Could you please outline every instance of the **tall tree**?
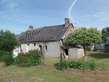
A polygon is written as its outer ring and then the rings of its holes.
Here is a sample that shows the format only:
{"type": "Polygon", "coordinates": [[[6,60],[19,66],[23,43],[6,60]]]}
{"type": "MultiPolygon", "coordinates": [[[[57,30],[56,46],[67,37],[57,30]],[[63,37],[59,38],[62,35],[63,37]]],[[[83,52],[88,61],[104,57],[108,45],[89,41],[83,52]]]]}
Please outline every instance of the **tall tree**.
{"type": "Polygon", "coordinates": [[[102,39],[104,43],[106,39],[108,36],[109,38],[109,27],[107,27],[103,29],[102,32],[102,39]]]}
{"type": "Polygon", "coordinates": [[[94,44],[101,42],[101,35],[100,31],[99,31],[95,28],[88,28],[88,29],[84,27],[76,29],[75,29],[66,37],[64,41],[64,45],[67,47],[72,47],[72,46],[76,47],[78,45],[82,45],[84,50],[85,58],[86,62],[87,60],[87,59],[85,47],[90,45],[92,43],[96,43],[94,44]]]}
{"type": "Polygon", "coordinates": [[[0,50],[11,52],[15,49],[15,47],[19,45],[19,43],[16,38],[14,34],[9,31],[6,31],[0,30],[0,50]]]}

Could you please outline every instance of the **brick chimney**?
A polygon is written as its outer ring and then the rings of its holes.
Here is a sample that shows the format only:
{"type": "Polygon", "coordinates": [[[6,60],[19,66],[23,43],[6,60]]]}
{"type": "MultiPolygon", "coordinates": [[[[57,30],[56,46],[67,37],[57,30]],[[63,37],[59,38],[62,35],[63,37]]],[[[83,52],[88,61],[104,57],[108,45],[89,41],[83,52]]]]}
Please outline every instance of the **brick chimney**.
{"type": "Polygon", "coordinates": [[[33,30],[35,28],[33,26],[29,26],[29,30],[33,30]]]}
{"type": "Polygon", "coordinates": [[[69,19],[67,18],[65,18],[65,27],[67,27],[70,23],[69,19]]]}

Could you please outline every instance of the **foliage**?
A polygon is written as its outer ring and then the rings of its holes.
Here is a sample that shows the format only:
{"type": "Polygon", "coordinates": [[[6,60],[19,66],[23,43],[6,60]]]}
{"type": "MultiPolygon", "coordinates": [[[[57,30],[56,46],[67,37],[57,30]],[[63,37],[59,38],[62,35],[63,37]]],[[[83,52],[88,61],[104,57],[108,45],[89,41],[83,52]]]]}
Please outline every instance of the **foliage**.
{"type": "Polygon", "coordinates": [[[25,67],[34,66],[39,65],[41,57],[40,52],[39,50],[33,50],[29,51],[29,52],[25,54],[23,53],[19,54],[16,61],[17,65],[25,67]]]}
{"type": "MultiPolygon", "coordinates": [[[[34,67],[23,68],[16,66],[8,66],[10,67],[2,66],[5,64],[1,63],[0,64],[0,82],[10,82],[12,80],[19,82],[29,82],[27,81],[33,82],[34,79],[34,82],[44,82],[42,81],[47,82],[45,81],[50,82],[86,82],[91,81],[96,82],[109,82],[109,55],[108,53],[98,52],[100,53],[94,52],[88,52],[87,54],[88,60],[94,60],[98,66],[99,63],[100,65],[95,71],[83,70],[78,70],[77,68],[77,70],[70,68],[69,70],[69,68],[63,71],[56,70],[54,67],[54,64],[58,63],[61,60],[58,58],[45,58],[44,62],[46,65],[34,67]],[[88,54],[91,54],[99,56],[100,54],[105,55],[107,55],[107,58],[106,56],[102,58],[102,57],[97,58],[97,57],[88,56],[88,54]],[[103,70],[102,69],[103,65],[105,65],[106,69],[105,71],[103,70]],[[8,78],[12,76],[16,76],[17,77],[10,78],[8,78]],[[87,78],[90,78],[91,77],[90,81],[89,79],[87,78]],[[38,79],[39,78],[41,79],[38,79]]],[[[67,60],[70,61],[72,60],[67,60]]]]}
{"type": "Polygon", "coordinates": [[[0,61],[2,61],[2,58],[5,52],[6,51],[0,50],[0,61]]]}
{"type": "MultiPolygon", "coordinates": [[[[67,47],[72,47],[72,46],[76,47],[78,45],[82,45],[85,52],[84,51],[85,57],[86,55],[86,52],[85,47],[90,45],[92,43],[96,43],[94,44],[102,42],[101,41],[101,33],[95,28],[88,28],[88,29],[84,27],[81,28],[75,29],[70,33],[68,35],[65,39],[64,41],[64,45],[67,47]]],[[[87,57],[86,56],[85,58],[86,62],[87,61],[87,57]]]]}
{"type": "Polygon", "coordinates": [[[9,31],[6,31],[0,30],[0,50],[11,52],[15,49],[15,47],[19,45],[19,43],[15,37],[15,35],[9,31]]]}
{"type": "Polygon", "coordinates": [[[88,46],[85,47],[86,51],[91,51],[91,48],[88,46]]]}
{"type": "Polygon", "coordinates": [[[81,61],[70,61],[69,66],[70,68],[79,69],[84,68],[85,64],[85,62],[81,61]]]}
{"type": "Polygon", "coordinates": [[[28,57],[31,61],[31,65],[34,66],[38,65],[40,63],[41,57],[41,52],[38,50],[30,50],[28,53],[28,57]]]}
{"type": "Polygon", "coordinates": [[[14,63],[14,59],[12,57],[12,53],[8,53],[4,55],[3,54],[2,60],[5,64],[6,65],[8,66],[13,64],[14,63]]]}
{"type": "Polygon", "coordinates": [[[101,35],[99,31],[95,28],[88,28],[88,29],[84,27],[76,29],[69,34],[65,39],[64,41],[64,45],[68,47],[70,46],[83,45],[81,46],[87,45],[88,46],[92,43],[97,43],[101,42],[101,35]]]}
{"type": "Polygon", "coordinates": [[[94,62],[96,61],[90,61],[86,62],[81,60],[82,61],[69,61],[66,60],[62,61],[62,65],[61,63],[57,63],[59,64],[55,67],[58,69],[62,69],[65,68],[65,69],[69,68],[78,69],[84,69],[95,70],[97,67],[96,63],[94,62]]]}
{"type": "Polygon", "coordinates": [[[14,62],[13,61],[13,65],[17,65],[17,61],[18,57],[13,58],[14,62]]]}
{"type": "Polygon", "coordinates": [[[4,51],[5,50],[0,50],[0,61],[3,61],[3,56],[9,54],[10,54],[11,56],[12,52],[4,51]]]}
{"type": "Polygon", "coordinates": [[[102,37],[103,43],[108,36],[109,38],[109,27],[107,27],[103,29],[101,33],[102,33],[102,37]]]}
{"type": "Polygon", "coordinates": [[[29,58],[28,59],[28,54],[20,53],[22,54],[18,54],[17,61],[16,62],[18,66],[27,67],[31,66],[31,62],[29,58]]]}

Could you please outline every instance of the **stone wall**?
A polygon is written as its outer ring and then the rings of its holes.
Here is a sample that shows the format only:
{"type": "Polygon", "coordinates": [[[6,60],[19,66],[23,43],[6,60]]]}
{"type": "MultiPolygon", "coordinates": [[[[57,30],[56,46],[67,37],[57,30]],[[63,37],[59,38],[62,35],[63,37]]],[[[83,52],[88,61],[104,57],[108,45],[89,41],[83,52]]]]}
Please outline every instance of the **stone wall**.
{"type": "Polygon", "coordinates": [[[60,42],[58,41],[53,41],[49,42],[43,42],[29,43],[21,44],[21,47],[19,47],[15,49],[14,48],[13,54],[15,54],[15,55],[22,52],[25,53],[26,53],[30,50],[38,50],[36,49],[40,50],[39,44],[40,45],[42,45],[42,49],[44,49],[45,54],[44,52],[45,57],[60,57],[60,42]]]}
{"type": "MultiPolygon", "coordinates": [[[[42,45],[42,48],[44,45],[44,49],[45,55],[44,53],[45,57],[60,57],[60,45],[59,41],[54,41],[52,42],[43,42],[45,43],[41,42],[37,42],[37,46],[42,45]],[[46,48],[47,46],[47,50],[46,48]]],[[[39,50],[39,47],[38,48],[39,50]]]]}
{"type": "Polygon", "coordinates": [[[83,49],[73,48],[69,48],[68,51],[69,59],[78,59],[83,57],[84,55],[84,50],[83,49]]]}

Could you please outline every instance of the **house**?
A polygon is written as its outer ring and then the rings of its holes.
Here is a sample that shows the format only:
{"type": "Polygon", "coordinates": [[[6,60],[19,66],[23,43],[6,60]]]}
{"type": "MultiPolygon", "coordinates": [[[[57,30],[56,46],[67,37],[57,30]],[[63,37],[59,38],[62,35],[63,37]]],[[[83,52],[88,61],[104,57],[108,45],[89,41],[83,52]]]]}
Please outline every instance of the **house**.
{"type": "Polygon", "coordinates": [[[104,43],[99,44],[101,45],[96,45],[96,50],[104,50],[104,43]]]}
{"type": "MultiPolygon", "coordinates": [[[[68,18],[65,18],[65,24],[52,26],[48,26],[35,29],[34,28],[33,26],[30,26],[28,30],[22,34],[21,35],[17,35],[16,37],[21,44],[19,47],[14,50],[14,52],[17,56],[17,54],[23,52],[21,53],[26,53],[30,50],[32,50],[36,49],[41,50],[41,51],[45,57],[60,57],[60,55],[62,51],[61,47],[62,45],[62,39],[64,39],[74,28],[72,22],[71,24],[68,18]]],[[[65,49],[65,53],[67,53],[64,55],[68,55],[69,51],[68,53],[68,49],[65,49]]]]}
{"type": "Polygon", "coordinates": [[[105,52],[109,53],[109,39],[107,39],[105,43],[105,52]]]}

